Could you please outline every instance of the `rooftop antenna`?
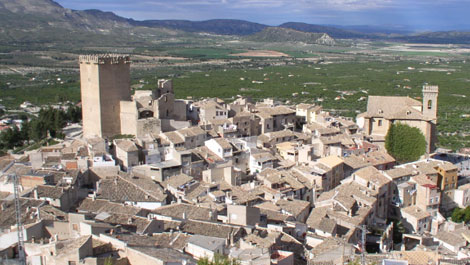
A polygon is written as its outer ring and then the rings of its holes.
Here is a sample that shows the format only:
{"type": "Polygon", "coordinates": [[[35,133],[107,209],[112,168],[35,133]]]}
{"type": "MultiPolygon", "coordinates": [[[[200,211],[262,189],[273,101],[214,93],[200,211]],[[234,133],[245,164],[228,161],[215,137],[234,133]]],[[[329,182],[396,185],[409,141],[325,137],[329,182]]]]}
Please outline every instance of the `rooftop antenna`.
{"type": "Polygon", "coordinates": [[[14,199],[15,203],[16,221],[17,228],[18,244],[18,250],[19,260],[20,264],[22,264],[26,265],[25,252],[24,246],[23,229],[24,229],[21,220],[21,207],[19,197],[19,179],[17,174],[16,173],[9,176],[13,178],[14,188],[14,199]]]}
{"type": "MultiPolygon", "coordinates": [[[[23,265],[26,265],[26,257],[24,247],[23,228],[24,230],[21,220],[21,207],[19,199],[19,179],[17,174],[16,172],[8,175],[9,178],[13,180],[14,188],[14,197],[15,205],[16,221],[17,229],[18,243],[19,263],[23,265]]],[[[16,162],[16,160],[14,160],[8,164],[0,173],[2,174],[6,173],[9,169],[13,167],[16,162]]]]}
{"type": "Polygon", "coordinates": [[[364,225],[357,227],[362,230],[361,237],[361,264],[364,265],[366,264],[366,256],[365,258],[366,250],[366,234],[368,231],[367,232],[367,227],[364,223],[364,225]]]}

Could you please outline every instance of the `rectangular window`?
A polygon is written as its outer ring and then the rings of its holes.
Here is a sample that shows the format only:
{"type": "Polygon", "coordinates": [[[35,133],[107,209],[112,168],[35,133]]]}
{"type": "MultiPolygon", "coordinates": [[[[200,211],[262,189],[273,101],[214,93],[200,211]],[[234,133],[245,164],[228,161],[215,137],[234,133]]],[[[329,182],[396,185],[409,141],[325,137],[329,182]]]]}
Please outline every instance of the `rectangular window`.
{"type": "Polygon", "coordinates": [[[382,120],[378,120],[378,126],[382,126],[382,120]]]}

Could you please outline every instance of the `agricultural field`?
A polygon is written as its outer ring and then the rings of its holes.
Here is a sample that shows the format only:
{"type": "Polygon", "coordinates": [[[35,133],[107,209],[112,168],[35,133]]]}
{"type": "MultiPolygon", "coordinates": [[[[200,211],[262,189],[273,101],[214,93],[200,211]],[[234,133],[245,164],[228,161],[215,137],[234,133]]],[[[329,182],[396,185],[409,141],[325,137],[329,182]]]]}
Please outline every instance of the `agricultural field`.
{"type": "Polygon", "coordinates": [[[236,95],[250,96],[257,100],[269,97],[293,104],[303,102],[320,104],[326,109],[340,115],[354,117],[359,113],[365,111],[368,95],[392,95],[409,96],[420,101],[422,85],[426,83],[440,86],[439,103],[439,115],[438,128],[441,146],[455,149],[469,145],[470,136],[470,106],[469,102],[470,94],[468,74],[470,70],[470,64],[456,62],[443,65],[439,64],[427,65],[416,62],[409,62],[381,63],[377,62],[361,63],[353,63],[313,64],[301,62],[294,65],[261,67],[248,70],[239,69],[235,70],[217,70],[189,73],[174,79],[177,97],[184,98],[220,97],[228,101],[233,100],[236,95]],[[434,69],[445,69],[448,71],[434,71],[434,69]]]}
{"type": "MultiPolygon", "coordinates": [[[[221,37],[189,41],[175,40],[144,47],[115,47],[115,52],[132,54],[133,61],[131,77],[133,89],[152,89],[159,78],[170,78],[174,80],[175,91],[177,98],[188,98],[219,97],[229,102],[239,95],[249,96],[257,100],[270,97],[291,104],[303,102],[319,104],[328,110],[339,115],[354,117],[365,110],[368,95],[394,95],[409,96],[420,100],[422,85],[426,83],[440,86],[438,127],[440,146],[456,149],[470,145],[470,75],[470,61],[467,62],[469,52],[468,48],[447,45],[419,46],[381,42],[363,42],[345,41],[336,46],[327,46],[293,43],[254,43],[233,38],[221,37]]],[[[95,47],[86,49],[72,49],[65,51],[6,52],[0,55],[0,104],[12,109],[27,100],[38,105],[67,101],[78,102],[80,98],[78,63],[78,54],[102,52],[107,48],[95,47]]]]}

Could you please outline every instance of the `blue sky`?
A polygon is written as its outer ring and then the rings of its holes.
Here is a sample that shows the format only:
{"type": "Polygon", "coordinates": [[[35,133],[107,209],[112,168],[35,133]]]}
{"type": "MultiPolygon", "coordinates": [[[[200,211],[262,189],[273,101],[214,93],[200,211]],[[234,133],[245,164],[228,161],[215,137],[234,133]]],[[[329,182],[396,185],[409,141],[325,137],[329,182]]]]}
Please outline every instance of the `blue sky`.
{"type": "Polygon", "coordinates": [[[202,20],[223,18],[230,19],[239,19],[271,25],[277,25],[287,22],[303,22],[315,24],[354,25],[404,25],[410,30],[470,30],[470,22],[468,18],[470,9],[470,0],[55,0],[66,8],[81,10],[86,9],[99,9],[105,11],[111,11],[121,16],[138,20],[153,19],[171,19],[202,20]]]}

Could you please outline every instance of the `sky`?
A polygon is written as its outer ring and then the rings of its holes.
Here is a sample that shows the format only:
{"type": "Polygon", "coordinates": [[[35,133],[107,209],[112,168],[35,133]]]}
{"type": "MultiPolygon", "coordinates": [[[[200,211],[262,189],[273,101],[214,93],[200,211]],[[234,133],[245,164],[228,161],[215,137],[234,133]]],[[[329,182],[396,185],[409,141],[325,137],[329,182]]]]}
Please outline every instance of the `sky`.
{"type": "Polygon", "coordinates": [[[159,19],[180,19],[198,21],[212,19],[240,19],[275,26],[287,22],[301,22],[326,25],[349,25],[394,26],[405,26],[405,29],[412,31],[439,30],[470,30],[470,22],[468,18],[470,9],[470,0],[55,0],[64,7],[77,10],[92,9],[99,9],[103,11],[111,11],[118,15],[136,20],[159,19]]]}

